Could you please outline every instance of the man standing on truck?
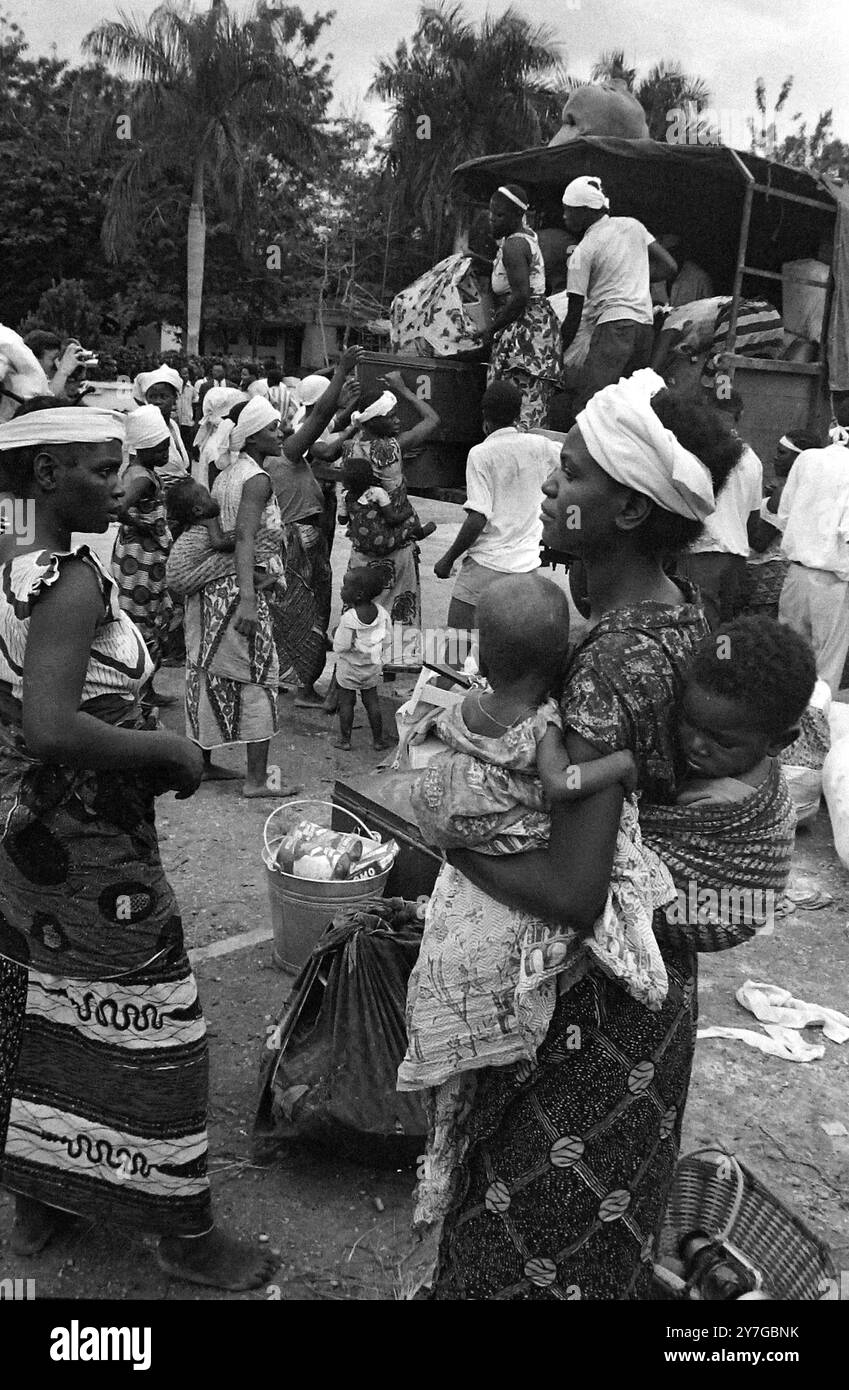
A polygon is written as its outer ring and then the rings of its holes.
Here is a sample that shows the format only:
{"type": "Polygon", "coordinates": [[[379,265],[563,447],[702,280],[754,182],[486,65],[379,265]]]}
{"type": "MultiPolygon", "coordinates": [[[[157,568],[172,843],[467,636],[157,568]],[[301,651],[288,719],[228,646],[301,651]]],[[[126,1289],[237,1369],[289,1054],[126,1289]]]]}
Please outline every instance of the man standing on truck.
{"type": "Polygon", "coordinates": [[[653,310],[649,283],[674,278],[678,264],[644,226],[634,218],[609,216],[609,201],[597,176],[580,176],[567,185],[562,198],[564,225],[579,241],[571,255],[567,279],[568,309],[561,330],[561,345],[564,352],[569,348],[578,330],[586,301],[591,304],[596,321],[572,413],[577,414],[597,391],[650,364],[653,344],[653,310]]]}
{"type": "Polygon", "coordinates": [[[559,462],[560,444],[548,438],[517,429],[524,397],[516,385],[503,379],[491,383],[482,398],[484,442],[470,449],[466,471],[466,518],[451,546],[433,568],[439,579],[449,579],[454,562],[464,556],[449,606],[447,625],[452,632],[472,633],[476,624],[476,610],[481,595],[491,583],[508,573],[526,573],[540,567],[542,485],[559,462]]]}

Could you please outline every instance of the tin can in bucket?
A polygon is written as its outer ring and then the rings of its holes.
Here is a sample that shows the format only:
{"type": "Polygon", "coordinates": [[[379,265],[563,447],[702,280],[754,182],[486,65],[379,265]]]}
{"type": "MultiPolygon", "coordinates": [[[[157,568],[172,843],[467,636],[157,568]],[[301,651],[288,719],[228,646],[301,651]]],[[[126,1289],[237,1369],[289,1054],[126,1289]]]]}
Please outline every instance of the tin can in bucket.
{"type": "Polygon", "coordinates": [[[279,969],[295,973],[303,966],[329,923],[338,913],[366,899],[383,896],[391,868],[362,879],[350,880],[314,880],[284,873],[273,867],[279,845],[296,820],[317,819],[316,810],[329,821],[331,815],[345,814],[355,825],[356,832],[380,843],[380,836],[369,830],[357,816],[330,803],[301,801],[288,803],[271,814],[265,824],[263,858],[265,864],[274,942],[272,960],[279,969]],[[283,834],[279,834],[281,818],[284,814],[291,823],[283,834]],[[293,819],[290,813],[297,808],[297,814],[293,819]]]}

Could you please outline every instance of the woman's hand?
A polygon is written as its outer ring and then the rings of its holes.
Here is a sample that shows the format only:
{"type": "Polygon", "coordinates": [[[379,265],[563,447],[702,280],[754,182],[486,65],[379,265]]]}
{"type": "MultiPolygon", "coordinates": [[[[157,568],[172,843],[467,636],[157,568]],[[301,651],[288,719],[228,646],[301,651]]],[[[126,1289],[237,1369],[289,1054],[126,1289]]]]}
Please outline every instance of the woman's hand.
{"type": "Polygon", "coordinates": [[[176,799],[186,799],[193,795],[201,783],[204,765],[203,754],[198,745],[189,739],[177,734],[168,735],[172,747],[157,779],[156,795],[172,790],[176,792],[176,799]]]}
{"type": "Polygon", "coordinates": [[[384,386],[393,393],[403,393],[407,391],[407,387],[402,374],[400,370],[395,370],[386,374],[379,379],[379,383],[384,386]]]}
{"type": "Polygon", "coordinates": [[[256,635],[259,625],[256,600],[255,596],[250,598],[241,598],[238,605],[234,621],[234,630],[247,638],[251,638],[256,635]]]}
{"type": "Polygon", "coordinates": [[[338,367],[343,367],[346,375],[355,370],[359,364],[365,350],[360,345],[355,345],[346,349],[339,358],[338,367]]]}

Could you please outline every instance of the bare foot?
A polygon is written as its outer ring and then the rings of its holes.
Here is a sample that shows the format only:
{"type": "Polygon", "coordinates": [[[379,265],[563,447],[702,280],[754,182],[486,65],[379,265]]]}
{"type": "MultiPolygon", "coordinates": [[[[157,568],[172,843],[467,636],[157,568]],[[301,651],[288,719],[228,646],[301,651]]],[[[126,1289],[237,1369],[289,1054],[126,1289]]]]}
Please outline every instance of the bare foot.
{"type": "Polygon", "coordinates": [[[245,781],[242,790],[242,797],[249,799],[272,798],[281,800],[293,797],[300,793],[303,789],[302,784],[282,785],[278,787],[272,787],[265,784],[252,784],[245,781]]]}
{"type": "Polygon", "coordinates": [[[35,1255],[45,1248],[70,1218],[69,1214],[58,1210],[38,1200],[21,1195],[15,1195],[15,1213],[11,1237],[11,1245],[14,1252],[19,1255],[35,1255]]]}
{"type": "Polygon", "coordinates": [[[395,747],[395,741],[388,737],[385,736],[378,740],[375,740],[373,746],[375,751],[385,751],[395,747]]]}
{"type": "Polygon", "coordinates": [[[243,1241],[215,1229],[207,1235],[198,1238],[162,1237],[157,1248],[157,1261],[162,1270],[173,1277],[194,1283],[232,1291],[246,1291],[263,1287],[281,1261],[270,1252],[258,1249],[243,1241]]]}
{"type": "Polygon", "coordinates": [[[218,781],[237,780],[242,777],[242,773],[212,763],[204,764],[204,768],[201,781],[218,781]]]}
{"type": "Polygon", "coordinates": [[[351,751],[352,746],[350,740],[340,738],[333,741],[333,747],[344,751],[351,751]]]}

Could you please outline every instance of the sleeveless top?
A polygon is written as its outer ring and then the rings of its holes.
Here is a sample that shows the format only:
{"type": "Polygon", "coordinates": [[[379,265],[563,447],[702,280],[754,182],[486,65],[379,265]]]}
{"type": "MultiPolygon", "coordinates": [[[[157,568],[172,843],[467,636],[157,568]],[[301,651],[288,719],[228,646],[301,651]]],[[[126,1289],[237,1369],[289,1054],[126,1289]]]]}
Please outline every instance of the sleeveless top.
{"type": "MultiPolygon", "coordinates": [[[[513,236],[522,237],[528,242],[531,253],[529,272],[530,288],[532,296],[544,296],[546,284],[543,258],[536,235],[532,230],[528,229],[512,234],[513,236]]],[[[491,284],[493,293],[498,296],[510,294],[511,289],[503,260],[503,248],[507,238],[503,238],[498,244],[498,251],[493,266],[491,284]]]]}
{"type": "Polygon", "coordinates": [[[152,677],[154,668],[141,634],[135,623],[120,607],[117,586],[96,555],[84,544],[69,552],[56,553],[45,550],[33,552],[8,561],[0,570],[0,679],[19,703],[22,698],[22,677],[31,615],[36,602],[59,579],[63,566],[75,557],[92,570],[99,585],[103,601],[103,611],[95,629],[81,697],[81,705],[99,696],[120,696],[130,705],[136,702],[140,688],[152,677]]]}
{"type": "MultiPolygon", "coordinates": [[[[213,484],[212,495],[219,502],[221,510],[220,520],[224,532],[234,530],[245,483],[255,476],[261,475],[271,482],[269,475],[249,454],[240,453],[236,460],[220,473],[213,484]]],[[[261,527],[280,530],[282,535],[282,525],[279,505],[272,489],[270,498],[264,509],[260,522],[261,527]]]]}

